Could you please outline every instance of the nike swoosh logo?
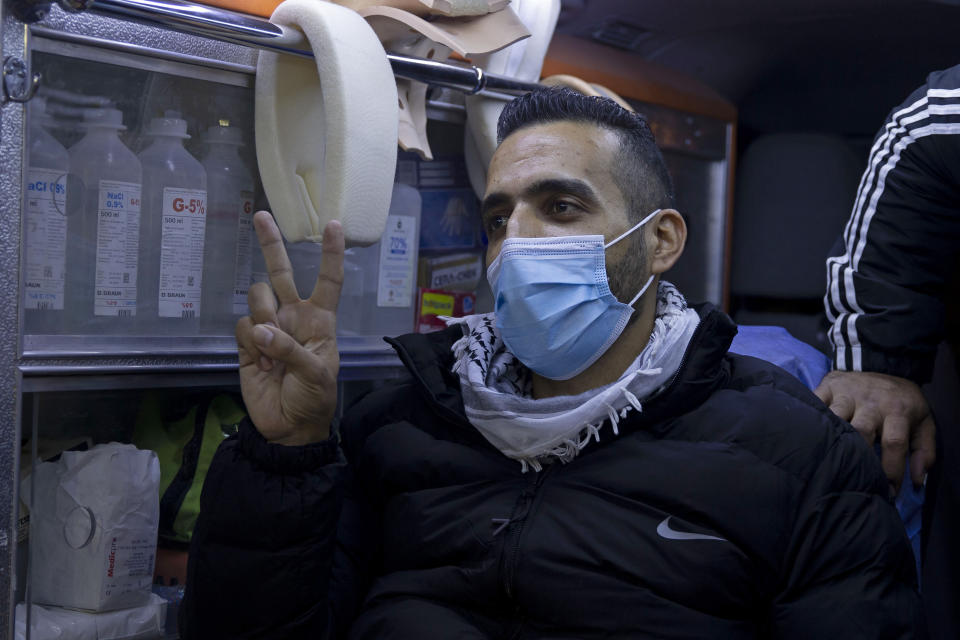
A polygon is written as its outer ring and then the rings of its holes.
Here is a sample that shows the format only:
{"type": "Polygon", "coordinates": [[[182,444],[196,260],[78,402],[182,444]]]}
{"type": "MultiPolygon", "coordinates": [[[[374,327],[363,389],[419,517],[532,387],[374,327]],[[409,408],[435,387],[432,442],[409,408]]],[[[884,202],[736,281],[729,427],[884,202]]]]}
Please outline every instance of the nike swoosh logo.
{"type": "Polygon", "coordinates": [[[727,541],[726,539],[720,537],[703,534],[694,533],[679,531],[671,528],[669,522],[672,516],[668,516],[657,527],[657,534],[666,539],[675,540],[702,540],[727,541]]]}

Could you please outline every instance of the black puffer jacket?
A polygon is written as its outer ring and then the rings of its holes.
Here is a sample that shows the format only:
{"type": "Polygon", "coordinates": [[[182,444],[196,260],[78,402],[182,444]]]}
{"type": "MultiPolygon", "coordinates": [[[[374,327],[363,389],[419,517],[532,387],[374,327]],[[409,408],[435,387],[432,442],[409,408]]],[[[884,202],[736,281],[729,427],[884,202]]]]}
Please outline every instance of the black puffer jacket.
{"type": "Polygon", "coordinates": [[[573,462],[527,473],[492,447],[465,420],[450,348],[461,332],[458,326],[437,334],[404,336],[393,343],[412,376],[365,398],[342,421],[343,459],[334,442],[292,449],[266,443],[249,424],[221,446],[207,478],[190,558],[188,588],[181,621],[185,638],[397,638],[913,638],[922,626],[911,552],[878,463],[861,438],[788,374],[759,360],[725,353],[736,328],[718,311],[705,311],[676,379],[665,392],[619,424],[619,434],[587,446],[573,462]]]}

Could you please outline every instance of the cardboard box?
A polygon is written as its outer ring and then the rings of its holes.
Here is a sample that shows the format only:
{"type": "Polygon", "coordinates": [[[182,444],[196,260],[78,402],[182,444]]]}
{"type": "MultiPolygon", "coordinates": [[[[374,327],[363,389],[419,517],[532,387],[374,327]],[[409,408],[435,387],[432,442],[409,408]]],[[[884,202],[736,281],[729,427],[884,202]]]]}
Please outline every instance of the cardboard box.
{"type": "Polygon", "coordinates": [[[472,292],[476,290],[481,280],[484,276],[482,254],[475,253],[458,253],[433,256],[424,256],[419,259],[418,272],[418,286],[426,288],[453,291],[472,292]]]}
{"type": "Polygon", "coordinates": [[[455,317],[461,317],[473,314],[475,310],[476,296],[474,292],[458,292],[420,287],[418,297],[416,329],[418,333],[428,333],[446,328],[446,324],[440,316],[455,317]]]}

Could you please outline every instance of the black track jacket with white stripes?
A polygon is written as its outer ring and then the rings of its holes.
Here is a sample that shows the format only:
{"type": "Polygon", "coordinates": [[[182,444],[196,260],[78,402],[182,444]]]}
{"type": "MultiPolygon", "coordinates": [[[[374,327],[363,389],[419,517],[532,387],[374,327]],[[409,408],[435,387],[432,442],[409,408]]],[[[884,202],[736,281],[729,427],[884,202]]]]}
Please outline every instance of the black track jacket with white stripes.
{"type": "Polygon", "coordinates": [[[839,254],[827,260],[828,289],[825,300],[836,369],[887,373],[923,383],[930,379],[937,344],[945,337],[945,305],[954,295],[960,257],[960,65],[928,75],[927,82],[891,112],[874,142],[867,167],[860,184],[851,217],[846,225],[839,254]]]}

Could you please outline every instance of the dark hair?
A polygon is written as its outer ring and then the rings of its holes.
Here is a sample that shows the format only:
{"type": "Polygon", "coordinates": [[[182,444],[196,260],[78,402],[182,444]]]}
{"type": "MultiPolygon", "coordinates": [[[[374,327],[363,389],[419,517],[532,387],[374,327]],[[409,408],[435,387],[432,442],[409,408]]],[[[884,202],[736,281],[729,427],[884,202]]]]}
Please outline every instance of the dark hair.
{"type": "Polygon", "coordinates": [[[546,87],[521,96],[508,103],[499,117],[497,134],[499,143],[515,132],[525,127],[559,121],[587,122],[619,134],[620,145],[613,170],[614,180],[627,202],[630,218],[636,221],[656,209],[674,208],[674,195],[672,181],[652,132],[644,116],[629,111],[610,99],[603,97],[587,96],[566,87],[546,87]]]}

